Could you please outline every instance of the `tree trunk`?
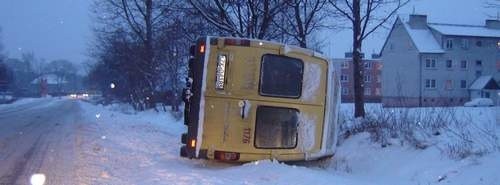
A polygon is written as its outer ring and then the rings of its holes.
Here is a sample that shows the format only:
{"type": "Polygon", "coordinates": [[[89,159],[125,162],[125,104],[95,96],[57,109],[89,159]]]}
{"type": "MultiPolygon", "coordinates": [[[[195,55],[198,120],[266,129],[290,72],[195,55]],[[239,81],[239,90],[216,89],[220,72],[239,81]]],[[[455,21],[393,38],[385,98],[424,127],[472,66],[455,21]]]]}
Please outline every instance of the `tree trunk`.
{"type": "MultiPolygon", "coordinates": [[[[307,48],[306,40],[306,36],[304,28],[304,24],[306,24],[302,22],[300,11],[300,3],[296,3],[294,7],[295,20],[297,24],[297,27],[298,31],[297,36],[299,43],[300,47],[305,48],[307,48]]],[[[307,5],[304,5],[304,9],[305,7],[307,5]]],[[[304,14],[306,14],[306,13],[304,10],[304,14]]],[[[308,16],[306,15],[305,15],[303,16],[308,16]]]]}
{"type": "Polygon", "coordinates": [[[353,70],[354,90],[355,118],[360,117],[365,117],[364,102],[364,94],[363,75],[363,71],[361,53],[362,41],[361,30],[360,5],[361,5],[360,0],[354,0],[353,3],[353,50],[353,70]]]}

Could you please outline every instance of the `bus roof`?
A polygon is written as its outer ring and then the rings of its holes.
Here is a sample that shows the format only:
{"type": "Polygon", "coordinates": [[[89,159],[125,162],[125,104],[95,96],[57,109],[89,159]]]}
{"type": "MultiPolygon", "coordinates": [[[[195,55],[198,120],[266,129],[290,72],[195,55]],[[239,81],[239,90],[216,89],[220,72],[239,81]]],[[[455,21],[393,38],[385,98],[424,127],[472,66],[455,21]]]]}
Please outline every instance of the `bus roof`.
{"type": "Polygon", "coordinates": [[[222,39],[226,42],[227,41],[233,41],[231,45],[249,46],[253,46],[272,45],[281,48],[283,48],[284,54],[293,53],[297,53],[302,54],[308,56],[314,57],[327,61],[329,61],[329,59],[321,53],[318,52],[313,50],[299,47],[298,46],[285,44],[272,41],[245,38],[233,37],[225,37],[209,36],[208,35],[209,39],[215,38],[213,39],[222,39]]]}

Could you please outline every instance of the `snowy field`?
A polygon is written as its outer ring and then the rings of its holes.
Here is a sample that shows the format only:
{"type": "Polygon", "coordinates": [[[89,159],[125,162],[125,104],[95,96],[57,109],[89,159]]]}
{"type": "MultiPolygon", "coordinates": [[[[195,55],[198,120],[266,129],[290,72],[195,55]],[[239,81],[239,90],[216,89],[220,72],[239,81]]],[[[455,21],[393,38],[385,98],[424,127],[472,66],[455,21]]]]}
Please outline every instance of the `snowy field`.
{"type": "MultiPolygon", "coordinates": [[[[482,155],[475,155],[462,159],[453,159],[444,154],[442,144],[449,141],[443,138],[445,134],[430,140],[431,144],[424,149],[418,149],[392,141],[392,145],[381,147],[380,143],[372,142],[368,133],[360,133],[343,140],[334,158],[330,161],[287,164],[267,160],[241,164],[230,164],[199,160],[191,160],[179,157],[180,135],[186,130],[182,120],[176,120],[168,113],[151,111],[136,113],[123,106],[98,106],[75,100],[50,98],[22,100],[10,105],[0,105],[0,151],[10,149],[3,140],[8,132],[14,132],[17,127],[7,124],[17,124],[12,114],[23,114],[27,111],[44,112],[63,106],[66,111],[71,112],[72,119],[61,123],[73,125],[63,128],[71,130],[74,154],[69,157],[61,157],[62,161],[50,163],[54,168],[65,163],[64,160],[70,160],[74,163],[62,169],[73,171],[71,176],[57,177],[66,179],[63,184],[114,184],[118,185],[135,184],[274,184],[292,185],[327,184],[360,185],[376,184],[387,185],[419,185],[442,184],[481,185],[500,185],[500,152],[494,150],[482,155]]],[[[459,108],[459,113],[472,112],[473,119],[482,122],[486,120],[492,120],[496,135],[500,135],[497,117],[499,107],[494,108],[459,108]]],[[[48,182],[56,176],[49,167],[30,171],[46,174],[48,182]]],[[[342,105],[342,111],[348,113],[353,110],[351,105],[342,105]]],[[[377,105],[367,105],[371,112],[381,108],[377,105]]],[[[62,144],[60,148],[50,148],[54,150],[66,150],[62,144]]],[[[4,172],[0,166],[0,177],[4,176],[4,172]]],[[[0,184],[4,181],[0,178],[0,184]]]]}

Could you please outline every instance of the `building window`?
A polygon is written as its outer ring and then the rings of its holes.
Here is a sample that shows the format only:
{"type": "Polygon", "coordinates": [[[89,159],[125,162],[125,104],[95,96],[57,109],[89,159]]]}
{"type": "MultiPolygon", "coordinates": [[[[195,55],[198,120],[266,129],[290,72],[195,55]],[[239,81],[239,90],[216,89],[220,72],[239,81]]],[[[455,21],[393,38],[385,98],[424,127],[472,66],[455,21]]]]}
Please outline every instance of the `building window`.
{"type": "Polygon", "coordinates": [[[366,69],[370,69],[372,67],[372,63],[367,61],[364,62],[364,66],[366,69]]]}
{"type": "Polygon", "coordinates": [[[476,46],[478,47],[482,47],[482,42],[483,41],[479,40],[477,41],[476,42],[476,46]]]}
{"type": "Polygon", "coordinates": [[[258,106],[256,113],[255,136],[254,144],[256,148],[287,148],[289,149],[297,147],[297,142],[299,119],[299,111],[296,109],[281,107],[262,106],[258,106]]]}
{"type": "MultiPolygon", "coordinates": [[[[381,75],[377,75],[376,77],[377,79],[377,83],[380,83],[381,81],[381,75]]],[[[499,70],[500,70],[500,69],[499,68],[499,70]]]]}
{"type": "Polygon", "coordinates": [[[425,82],[425,88],[428,89],[435,89],[436,87],[436,80],[434,79],[426,79],[425,82]]]}
{"type": "Polygon", "coordinates": [[[481,75],[482,77],[482,71],[481,70],[477,70],[475,73],[476,78],[480,77],[481,75]]]}
{"type": "Polygon", "coordinates": [[[342,95],[348,95],[349,93],[349,89],[347,88],[342,87],[342,95]]]}
{"type": "Polygon", "coordinates": [[[446,80],[445,83],[445,89],[447,90],[451,90],[453,88],[453,84],[452,80],[446,80]]]}
{"type": "Polygon", "coordinates": [[[490,98],[490,93],[488,92],[484,92],[482,95],[483,98],[490,98]]]}
{"type": "Polygon", "coordinates": [[[447,39],[446,42],[446,48],[448,49],[452,49],[453,47],[453,40],[451,39],[447,39]]]}
{"type": "Polygon", "coordinates": [[[436,68],[436,59],[427,58],[425,61],[425,67],[431,69],[436,68]]]}
{"type": "Polygon", "coordinates": [[[370,88],[366,87],[368,88],[364,88],[364,95],[371,95],[371,88],[370,88]]]}
{"type": "Polygon", "coordinates": [[[371,75],[364,75],[364,82],[371,82],[371,75]]]}
{"type": "Polygon", "coordinates": [[[480,60],[476,60],[476,65],[477,67],[481,67],[482,65],[482,61],[480,60]]]}
{"type": "Polygon", "coordinates": [[[452,68],[452,60],[447,60],[446,63],[446,67],[448,68],[452,68]]]}
{"type": "Polygon", "coordinates": [[[295,58],[287,57],[276,55],[266,54],[262,58],[260,77],[260,83],[259,94],[265,96],[281,97],[292,98],[297,98],[301,96],[302,89],[303,71],[303,64],[302,60],[295,58]]]}
{"type": "Polygon", "coordinates": [[[469,47],[469,40],[467,39],[462,39],[462,48],[464,49],[468,49],[469,47]]]}
{"type": "Polygon", "coordinates": [[[342,62],[341,67],[345,69],[349,68],[349,62],[342,62]]]}
{"type": "Polygon", "coordinates": [[[375,95],[379,96],[380,94],[381,96],[381,92],[380,88],[375,88],[375,95]]]}
{"type": "Polygon", "coordinates": [[[460,83],[460,88],[465,89],[467,88],[467,81],[465,80],[461,80],[460,83]]]}
{"type": "Polygon", "coordinates": [[[460,65],[462,69],[466,69],[467,67],[467,61],[466,60],[462,60],[460,65]]]}
{"type": "Polygon", "coordinates": [[[341,82],[348,82],[348,76],[343,74],[341,76],[341,80],[340,78],[341,82]]]}

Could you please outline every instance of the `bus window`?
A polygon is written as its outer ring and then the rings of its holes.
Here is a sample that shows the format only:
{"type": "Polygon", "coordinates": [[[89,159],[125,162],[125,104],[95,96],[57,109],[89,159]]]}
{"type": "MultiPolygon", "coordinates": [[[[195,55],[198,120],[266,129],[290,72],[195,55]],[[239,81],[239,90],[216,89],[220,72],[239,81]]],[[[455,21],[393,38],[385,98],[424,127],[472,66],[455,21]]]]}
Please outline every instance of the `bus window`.
{"type": "Polygon", "coordinates": [[[298,98],[301,96],[302,85],[303,71],[304,65],[301,59],[294,58],[276,55],[267,54],[262,57],[260,80],[260,84],[259,91],[260,95],[277,97],[298,98]]]}
{"type": "Polygon", "coordinates": [[[255,128],[255,148],[275,148],[288,149],[295,148],[297,144],[298,110],[289,108],[278,107],[262,106],[258,106],[257,109],[257,116],[255,128]]]}

